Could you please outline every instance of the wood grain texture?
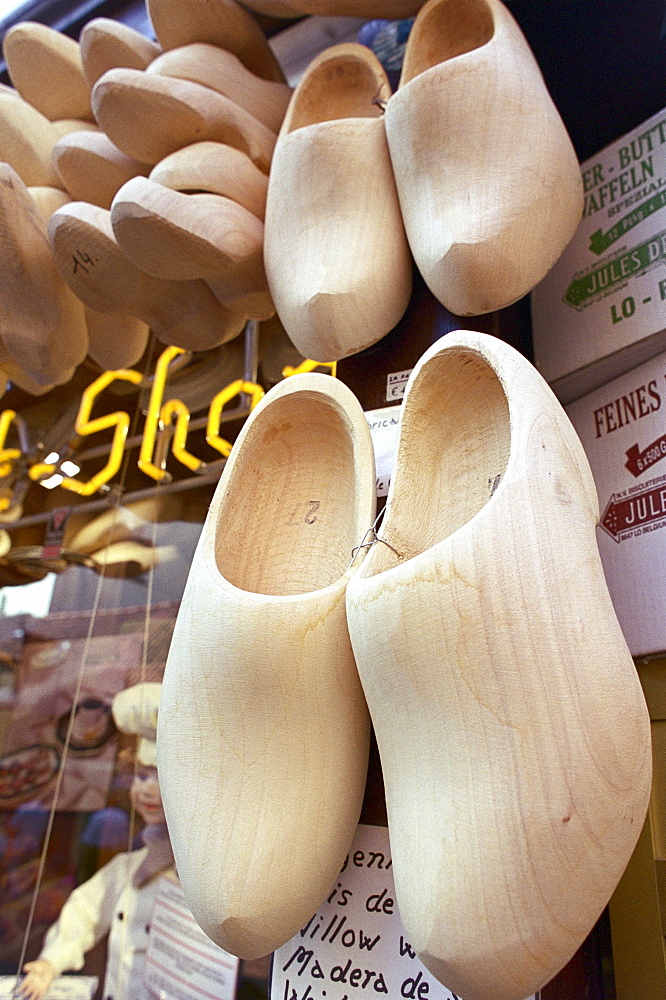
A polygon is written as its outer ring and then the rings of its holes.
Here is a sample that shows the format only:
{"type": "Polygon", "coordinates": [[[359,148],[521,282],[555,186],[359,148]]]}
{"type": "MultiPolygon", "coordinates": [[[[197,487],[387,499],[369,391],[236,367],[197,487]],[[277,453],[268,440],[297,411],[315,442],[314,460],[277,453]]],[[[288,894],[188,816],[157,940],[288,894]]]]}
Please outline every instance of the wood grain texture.
{"type": "Polygon", "coordinates": [[[322,362],[341,359],[374,343],[394,327],[406,309],[411,290],[412,266],[394,184],[378,101],[387,99],[391,90],[381,65],[370,49],[351,43],[332,47],[313,60],[294,93],[276,146],[268,189],[264,258],[269,285],[279,316],[292,341],[303,355],[322,362]]]}
{"type": "Polygon", "coordinates": [[[237,56],[217,46],[200,42],[187,45],[167,52],[155,59],[149,67],[148,72],[191,81],[213,89],[242,107],[275,133],[279,131],[293,90],[285,83],[265,80],[248,70],[237,56]]]}
{"type": "Polygon", "coordinates": [[[103,17],[91,19],[82,29],[79,41],[83,69],[90,89],[107,70],[115,68],[128,68],[143,70],[162,53],[161,46],[122,22],[103,17]]]}
{"type": "Polygon", "coordinates": [[[58,136],[48,119],[20,96],[17,91],[3,86],[0,90],[0,161],[7,163],[14,169],[26,185],[58,186],[60,181],[52,163],[52,150],[58,136]]]}
{"type": "Polygon", "coordinates": [[[260,27],[251,14],[233,0],[191,0],[185,5],[179,0],[147,0],[147,9],[157,37],[164,50],[168,50],[199,42],[213,44],[238,56],[247,68],[260,77],[279,82],[285,82],[284,74],[260,27]]]}
{"type": "Polygon", "coordinates": [[[196,191],[222,195],[238,203],[263,221],[265,214],[268,178],[250,159],[246,154],[231,146],[216,142],[200,142],[184,147],[159,162],[149,174],[151,180],[178,191],[196,191]]]}
{"type": "Polygon", "coordinates": [[[113,143],[129,155],[152,166],[173,152],[195,142],[210,140],[226,143],[244,151],[260,169],[268,173],[276,138],[275,134],[242,108],[223,96],[197,83],[129,69],[108,70],[96,83],[92,96],[95,117],[113,143]]]}
{"type": "MultiPolygon", "coordinates": [[[[88,341],[88,356],[104,370],[114,370],[131,367],[139,361],[146,349],[149,333],[149,327],[140,320],[126,314],[103,314],[83,305],[88,341]]],[[[71,201],[69,194],[61,189],[46,187],[29,187],[28,191],[46,227],[55,211],[71,201]]]]}
{"type": "Polygon", "coordinates": [[[84,131],[96,133],[101,133],[101,130],[95,122],[78,119],[69,118],[56,120],[51,123],[57,140],[74,132],[84,131]]]}
{"type": "Polygon", "coordinates": [[[530,363],[506,344],[487,335],[462,331],[446,335],[427,350],[410,377],[403,406],[397,457],[380,536],[347,591],[349,629],[382,760],[397,899],[408,939],[433,975],[465,1000],[520,1000],[551,979],[579,947],[606,905],[630,857],[645,817],[651,780],[649,719],[637,675],[610,601],[596,543],[598,504],[594,484],[582,447],[558,401],[530,363]]]}
{"type": "Polygon", "coordinates": [[[582,181],[573,147],[525,39],[510,13],[498,0],[430,0],[419,12],[408,41],[399,88],[388,103],[384,122],[407,235],[418,268],[435,296],[456,315],[475,315],[503,308],[528,293],[554,264],[575,231],[582,214],[582,181]]]}
{"type": "Polygon", "coordinates": [[[71,133],[58,141],[53,148],[53,163],[64,186],[71,196],[72,200],[89,202],[103,208],[110,209],[115,193],[130,179],[138,175],[147,176],[150,170],[149,166],[129,156],[118,149],[104,133],[82,131],[71,133]]]}
{"type": "Polygon", "coordinates": [[[147,347],[150,330],[148,325],[143,320],[125,313],[105,314],[84,306],[89,342],[87,355],[104,371],[111,371],[132,367],[138,363],[147,347]]]}
{"type": "Polygon", "coordinates": [[[244,326],[244,318],[222,306],[202,282],[172,282],[155,279],[140,271],[123,253],[115,240],[108,211],[84,202],[71,202],[54,213],[49,224],[49,237],[55,260],[64,279],[79,298],[89,307],[99,312],[128,314],[146,323],[160,341],[190,350],[207,350],[239,334],[244,326]]]}
{"type": "Polygon", "coordinates": [[[374,461],[367,423],[354,394],[331,376],[312,374],[286,379],[268,393],[244,424],[218,485],[191,568],[166,667],[158,733],[158,771],[176,862],[188,904],[201,926],[220,946],[246,959],[268,954],[302,927],[331,890],[355,831],[363,796],[367,763],[369,724],[345,624],[344,599],[352,550],[374,518],[374,461]]]}
{"type": "Polygon", "coordinates": [[[8,164],[0,164],[0,272],[3,276],[0,291],[0,336],[4,350],[12,364],[12,374],[4,361],[0,365],[11,375],[18,370],[26,374],[24,384],[40,389],[69,381],[77,365],[83,361],[87,352],[87,334],[82,306],[63,281],[52,259],[44,221],[28,190],[14,170],[8,164]]]}
{"type": "Polygon", "coordinates": [[[70,118],[92,119],[90,100],[90,87],[84,75],[79,45],[76,41],[48,26],[37,22],[23,21],[8,29],[3,41],[3,53],[12,83],[23,97],[34,107],[51,120],[70,118]]]}
{"type": "Polygon", "coordinates": [[[264,227],[260,220],[231,199],[209,194],[185,194],[172,190],[146,178],[137,177],[125,184],[114,198],[111,210],[111,221],[117,241],[125,254],[146,273],[158,278],[181,280],[201,278],[214,279],[221,294],[226,294],[231,298],[268,290],[263,264],[263,245],[264,227]]]}

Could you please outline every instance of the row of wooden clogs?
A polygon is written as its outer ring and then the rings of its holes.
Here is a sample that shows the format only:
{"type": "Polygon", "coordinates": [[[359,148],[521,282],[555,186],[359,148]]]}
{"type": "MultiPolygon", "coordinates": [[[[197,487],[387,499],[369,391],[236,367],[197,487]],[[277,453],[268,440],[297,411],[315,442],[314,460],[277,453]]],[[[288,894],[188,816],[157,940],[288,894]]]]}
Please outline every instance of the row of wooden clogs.
{"type": "MultiPolygon", "coordinates": [[[[18,271],[7,313],[17,320],[9,330],[3,322],[0,364],[13,381],[32,393],[44,392],[67,379],[88,350],[101,367],[131,366],[143,354],[150,325],[158,338],[188,349],[208,349],[239,333],[250,314],[263,319],[274,312],[261,262],[265,189],[276,129],[291,93],[259,28],[249,14],[226,0],[223,40],[269,80],[256,76],[233,52],[195,43],[171,53],[125,26],[100,18],[85,27],[80,44],[40,24],[20,24],[6,35],[5,55],[16,90],[4,87],[0,96],[0,118],[3,124],[0,157],[9,165],[2,217],[31,217],[31,230],[39,231],[40,265],[32,268],[33,280],[26,284],[18,271]],[[159,273],[148,274],[120,250],[107,213],[116,190],[137,176],[142,199],[131,207],[125,195],[123,226],[130,248],[136,228],[146,230],[140,246],[154,247],[159,273]],[[119,147],[95,125],[90,93],[102,76],[98,102],[107,128],[126,147],[147,136],[137,158],[119,147]],[[44,252],[44,216],[52,215],[51,242],[62,277],[86,309],[65,292],[44,252]],[[176,154],[198,134],[210,137],[206,145],[194,148],[150,169],[165,149],[176,154]],[[26,366],[26,351],[7,351],[7,341],[30,345],[30,358],[41,347],[41,365],[26,366]],[[50,356],[65,324],[73,353],[50,356]],[[34,309],[52,317],[52,322],[35,324],[25,304],[37,300],[34,309]],[[178,265],[174,279],[160,264],[169,252],[178,265]],[[55,290],[68,307],[64,317],[47,292],[55,290]],[[198,267],[187,263],[187,255],[213,259],[198,267]],[[35,214],[21,179],[39,203],[35,214]],[[241,99],[269,125],[235,102],[241,99]],[[124,122],[140,123],[131,135],[124,122]],[[237,275],[217,275],[234,266],[237,275]],[[209,194],[184,195],[188,189],[209,194]]],[[[24,236],[25,225],[3,225],[3,257],[8,263],[31,255],[24,236]]],[[[166,6],[157,4],[156,21],[166,11],[167,45],[183,39],[166,6]]]]}

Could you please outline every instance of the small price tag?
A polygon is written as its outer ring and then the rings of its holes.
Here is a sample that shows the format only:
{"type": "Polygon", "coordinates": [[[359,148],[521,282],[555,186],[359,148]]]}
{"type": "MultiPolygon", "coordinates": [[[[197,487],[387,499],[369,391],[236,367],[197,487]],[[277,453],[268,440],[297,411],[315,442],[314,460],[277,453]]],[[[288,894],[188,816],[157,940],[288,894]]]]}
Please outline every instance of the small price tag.
{"type": "Polygon", "coordinates": [[[369,411],[365,415],[369,425],[375,454],[377,497],[384,497],[388,495],[388,489],[394,465],[398,438],[400,407],[392,406],[369,411]]]}
{"type": "Polygon", "coordinates": [[[412,369],[389,374],[387,377],[386,402],[396,402],[403,398],[406,384],[412,371],[412,369]]]}

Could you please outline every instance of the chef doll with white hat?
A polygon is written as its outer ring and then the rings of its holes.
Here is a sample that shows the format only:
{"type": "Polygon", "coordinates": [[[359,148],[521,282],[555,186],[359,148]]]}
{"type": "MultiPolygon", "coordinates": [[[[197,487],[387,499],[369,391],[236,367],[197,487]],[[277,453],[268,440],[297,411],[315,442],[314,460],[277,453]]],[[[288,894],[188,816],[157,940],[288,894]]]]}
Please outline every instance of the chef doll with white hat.
{"type": "Polygon", "coordinates": [[[20,985],[20,995],[30,1000],[42,1000],[54,978],[64,971],[81,969],[87,952],[109,932],[107,963],[103,995],[104,1000],[141,1000],[152,996],[144,983],[143,975],[150,928],[149,924],[155,900],[159,875],[173,869],[173,856],[166,826],[156,769],[156,725],[161,684],[145,682],[122,691],[113,700],[112,711],[118,730],[138,736],[137,760],[138,768],[130,789],[130,798],[136,810],[146,824],[142,832],[144,847],[131,852],[118,854],[87,881],[73,891],[64,905],[59,918],[48,930],[40,956],[24,966],[25,976],[20,985]]]}

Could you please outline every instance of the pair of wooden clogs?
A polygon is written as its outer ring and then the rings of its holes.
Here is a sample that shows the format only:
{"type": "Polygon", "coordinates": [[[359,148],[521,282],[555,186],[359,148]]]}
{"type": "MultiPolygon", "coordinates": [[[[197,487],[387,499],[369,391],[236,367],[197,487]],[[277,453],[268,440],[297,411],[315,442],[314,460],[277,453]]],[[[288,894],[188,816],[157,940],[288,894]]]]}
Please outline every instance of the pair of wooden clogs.
{"type": "Polygon", "coordinates": [[[418,13],[408,41],[399,88],[393,96],[381,65],[370,50],[353,44],[331,47],[312,62],[294,93],[276,145],[270,178],[266,219],[265,265],[275,306],[292,340],[305,356],[323,361],[342,358],[375,342],[395,326],[407,306],[411,284],[410,250],[431,291],[453,314],[474,315],[505,307],[527,293],[554,264],[574,232],[582,214],[582,184],[575,152],[522,33],[501,0],[430,0],[418,13]]]}
{"type": "Polygon", "coordinates": [[[351,391],[327,375],[302,375],[283,381],[268,393],[245,423],[220,481],[195,554],[166,666],[157,739],[160,780],[176,862],[189,906],[205,931],[225,949],[246,959],[269,953],[299,931],[330,893],[355,833],[365,783],[370,713],[382,758],[397,901],[408,938],[434,976],[466,1000],[521,1000],[547,981],[567,962],[601,914],[632,852],[646,813],[651,777],[649,719],[636,673],[607,591],[594,533],[599,514],[595,486],[581,445],[557,400],[533,367],[511,347],[482,333],[456,332],[435,343],[416,364],[406,388],[395,468],[381,531],[374,535],[374,455],[365,416],[351,391]]]}

